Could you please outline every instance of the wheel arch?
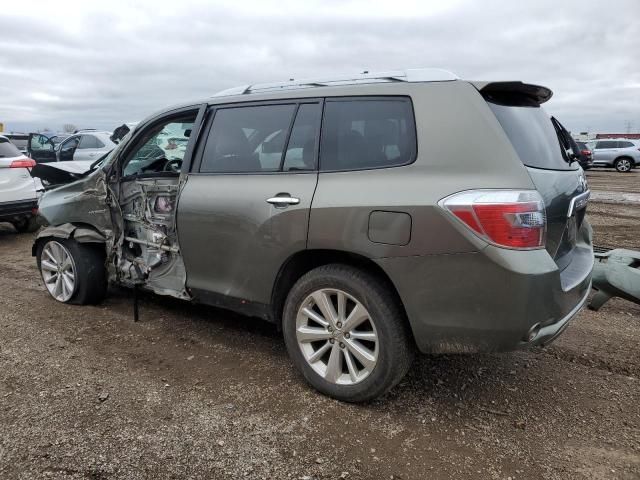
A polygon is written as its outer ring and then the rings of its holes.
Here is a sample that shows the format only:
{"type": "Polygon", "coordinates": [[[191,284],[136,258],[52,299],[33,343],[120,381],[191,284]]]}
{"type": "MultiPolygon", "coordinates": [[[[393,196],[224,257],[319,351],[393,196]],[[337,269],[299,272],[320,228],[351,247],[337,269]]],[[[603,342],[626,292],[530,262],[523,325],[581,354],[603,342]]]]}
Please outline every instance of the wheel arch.
{"type": "Polygon", "coordinates": [[[38,247],[41,242],[48,238],[54,238],[73,239],[79,243],[85,243],[106,244],[106,238],[99,230],[90,224],[78,223],[66,223],[56,226],[49,226],[40,231],[36,237],[32,247],[32,256],[36,256],[38,247]]]}
{"type": "Polygon", "coordinates": [[[407,327],[411,329],[403,303],[394,283],[382,267],[366,256],[346,251],[326,249],[312,249],[297,252],[289,257],[282,265],[277,275],[272,292],[271,305],[273,319],[280,329],[284,306],[288,292],[298,279],[311,270],[324,265],[335,263],[349,265],[364,270],[384,283],[395,299],[404,316],[407,327]]]}
{"type": "Polygon", "coordinates": [[[628,155],[620,155],[613,160],[612,164],[615,165],[615,163],[619,160],[623,159],[627,159],[631,162],[632,166],[635,166],[636,165],[636,161],[635,160],[632,156],[628,155]]]}

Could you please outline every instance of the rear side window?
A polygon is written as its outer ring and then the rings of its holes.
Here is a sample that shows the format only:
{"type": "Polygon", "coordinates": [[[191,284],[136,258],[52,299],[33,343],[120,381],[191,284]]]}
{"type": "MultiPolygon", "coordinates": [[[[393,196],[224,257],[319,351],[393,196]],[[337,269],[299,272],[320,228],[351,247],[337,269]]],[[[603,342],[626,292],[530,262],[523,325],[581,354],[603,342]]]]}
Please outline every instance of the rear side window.
{"type": "Polygon", "coordinates": [[[0,158],[6,158],[17,157],[22,155],[16,146],[11,143],[8,139],[4,138],[0,138],[0,158]]]}
{"type": "Polygon", "coordinates": [[[98,140],[95,136],[91,135],[82,135],[80,142],[78,146],[79,149],[86,149],[103,148],[104,144],[98,140]]]}
{"type": "Polygon", "coordinates": [[[577,164],[570,165],[563,154],[563,149],[560,143],[558,136],[550,118],[543,108],[535,106],[510,106],[500,105],[488,102],[488,104],[498,120],[513,146],[522,162],[527,166],[535,168],[557,170],[574,170],[577,164]]]}
{"type": "Polygon", "coordinates": [[[200,173],[253,173],[279,171],[287,136],[296,108],[296,104],[280,104],[255,106],[224,108],[216,111],[210,133],[204,151],[200,173]]]}
{"type": "Polygon", "coordinates": [[[410,100],[406,98],[373,99],[363,98],[336,99],[326,100],[323,124],[320,163],[320,169],[324,171],[333,171],[371,169],[405,165],[414,161],[417,153],[414,116],[410,100]]]}

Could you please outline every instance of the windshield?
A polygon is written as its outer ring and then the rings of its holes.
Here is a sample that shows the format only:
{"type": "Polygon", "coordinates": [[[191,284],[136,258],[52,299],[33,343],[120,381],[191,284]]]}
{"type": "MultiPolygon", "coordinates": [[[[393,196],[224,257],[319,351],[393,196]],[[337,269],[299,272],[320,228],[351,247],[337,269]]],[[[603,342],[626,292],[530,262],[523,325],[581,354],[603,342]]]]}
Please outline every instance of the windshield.
{"type": "Polygon", "coordinates": [[[577,166],[571,164],[566,152],[561,145],[555,128],[550,118],[543,108],[530,106],[505,106],[487,102],[508,137],[521,160],[526,166],[543,169],[556,170],[575,170],[577,166]]]}

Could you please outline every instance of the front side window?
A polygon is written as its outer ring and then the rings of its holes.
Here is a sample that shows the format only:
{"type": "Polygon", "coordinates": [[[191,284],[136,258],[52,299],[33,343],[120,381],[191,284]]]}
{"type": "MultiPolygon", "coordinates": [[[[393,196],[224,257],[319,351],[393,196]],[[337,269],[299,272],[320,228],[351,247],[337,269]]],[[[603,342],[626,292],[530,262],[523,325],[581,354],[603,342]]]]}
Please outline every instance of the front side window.
{"type": "Polygon", "coordinates": [[[216,111],[212,126],[204,150],[200,173],[253,173],[279,171],[288,133],[296,108],[296,104],[279,104],[242,107],[223,108],[216,111]]]}
{"type": "Polygon", "coordinates": [[[617,148],[617,142],[615,141],[599,141],[596,146],[597,149],[602,149],[617,148]]]}
{"type": "Polygon", "coordinates": [[[78,147],[80,139],[77,135],[73,137],[71,137],[60,144],[60,149],[58,157],[59,161],[69,161],[73,160],[73,156],[75,152],[78,147]]]}
{"type": "Polygon", "coordinates": [[[123,163],[123,176],[135,176],[148,174],[167,173],[179,173],[195,119],[195,113],[182,117],[176,118],[155,124],[145,130],[133,150],[128,153],[123,163]]]}
{"type": "Polygon", "coordinates": [[[618,148],[627,148],[632,147],[635,145],[631,142],[627,141],[619,141],[618,144],[618,148]]]}
{"type": "Polygon", "coordinates": [[[321,150],[320,169],[326,171],[371,169],[407,165],[416,159],[416,138],[413,111],[410,100],[405,98],[375,99],[351,99],[328,100],[325,105],[321,150]]]}
{"type": "Polygon", "coordinates": [[[61,145],[61,149],[64,150],[73,148],[73,149],[77,148],[77,147],[79,143],[79,138],[77,137],[70,137],[70,138],[64,141],[61,145]]]}

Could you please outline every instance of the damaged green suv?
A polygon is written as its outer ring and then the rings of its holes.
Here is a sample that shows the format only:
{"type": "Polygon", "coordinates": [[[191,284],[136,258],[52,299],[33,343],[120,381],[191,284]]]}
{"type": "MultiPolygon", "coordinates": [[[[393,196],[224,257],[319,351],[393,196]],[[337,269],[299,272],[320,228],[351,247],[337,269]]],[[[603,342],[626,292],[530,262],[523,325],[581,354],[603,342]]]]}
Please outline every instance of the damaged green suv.
{"type": "Polygon", "coordinates": [[[590,226],[584,216],[590,190],[571,150],[567,131],[539,106],[552,96],[548,88],[516,82],[469,82],[445,71],[426,69],[245,86],[228,90],[204,101],[170,108],[141,122],[104,160],[72,183],[55,187],[42,196],[38,210],[50,226],[39,233],[33,248],[46,288],[57,301],[80,304],[102,301],[110,282],[262,317],[281,326],[292,361],[309,383],[322,392],[345,401],[369,401],[397,385],[409,368],[414,352],[446,353],[503,351],[547,343],[559,335],[583,305],[590,289],[593,260],[590,226]]]}

